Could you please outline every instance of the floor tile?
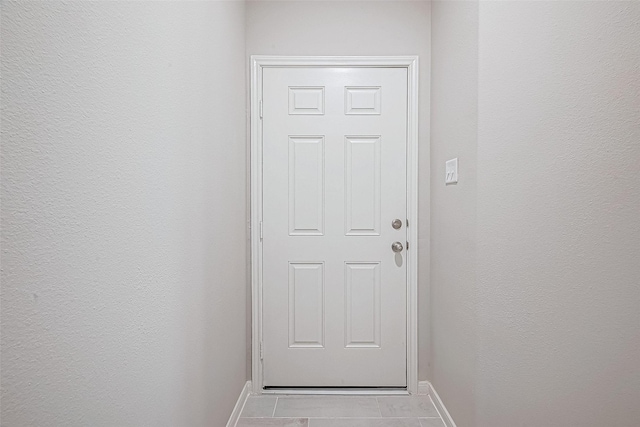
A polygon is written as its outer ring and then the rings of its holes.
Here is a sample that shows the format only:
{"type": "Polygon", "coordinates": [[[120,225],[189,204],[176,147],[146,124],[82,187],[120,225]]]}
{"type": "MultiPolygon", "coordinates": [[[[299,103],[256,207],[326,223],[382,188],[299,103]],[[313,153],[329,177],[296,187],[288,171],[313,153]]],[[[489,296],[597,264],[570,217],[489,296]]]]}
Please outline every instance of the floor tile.
{"type": "Polygon", "coordinates": [[[304,418],[240,418],[235,427],[308,427],[309,425],[308,419],[304,418]]]}
{"type": "Polygon", "coordinates": [[[439,417],[439,415],[428,396],[387,396],[378,398],[381,413],[383,417],[439,417]]]}
{"type": "Polygon", "coordinates": [[[334,418],[313,418],[309,420],[309,427],[420,427],[420,421],[416,418],[334,418]]]}
{"type": "Polygon", "coordinates": [[[420,418],[421,427],[446,427],[446,426],[441,418],[420,418]]]}
{"type": "Polygon", "coordinates": [[[276,405],[277,397],[271,396],[250,396],[247,400],[240,416],[241,418],[246,417],[272,417],[276,405]]]}
{"type": "Polygon", "coordinates": [[[376,417],[380,417],[380,413],[377,402],[375,397],[328,396],[307,396],[305,397],[279,397],[275,412],[275,416],[280,417],[351,417],[357,418],[376,417]]]}

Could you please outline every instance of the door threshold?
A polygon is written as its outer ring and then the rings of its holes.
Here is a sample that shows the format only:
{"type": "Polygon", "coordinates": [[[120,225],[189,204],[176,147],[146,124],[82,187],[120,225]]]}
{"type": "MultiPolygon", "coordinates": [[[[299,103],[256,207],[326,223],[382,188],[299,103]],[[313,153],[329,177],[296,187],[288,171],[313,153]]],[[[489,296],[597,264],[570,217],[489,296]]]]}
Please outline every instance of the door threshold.
{"type": "Polygon", "coordinates": [[[406,387],[264,387],[261,394],[284,395],[410,395],[406,387]]]}

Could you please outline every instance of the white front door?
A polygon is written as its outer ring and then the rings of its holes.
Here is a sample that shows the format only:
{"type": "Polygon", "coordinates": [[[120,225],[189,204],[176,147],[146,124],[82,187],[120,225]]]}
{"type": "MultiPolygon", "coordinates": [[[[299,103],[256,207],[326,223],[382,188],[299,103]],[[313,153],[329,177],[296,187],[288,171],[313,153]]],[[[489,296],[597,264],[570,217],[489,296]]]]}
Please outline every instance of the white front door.
{"type": "Polygon", "coordinates": [[[407,379],[407,287],[406,248],[407,232],[407,68],[284,67],[263,69],[263,122],[263,385],[269,387],[405,387],[407,379]]]}

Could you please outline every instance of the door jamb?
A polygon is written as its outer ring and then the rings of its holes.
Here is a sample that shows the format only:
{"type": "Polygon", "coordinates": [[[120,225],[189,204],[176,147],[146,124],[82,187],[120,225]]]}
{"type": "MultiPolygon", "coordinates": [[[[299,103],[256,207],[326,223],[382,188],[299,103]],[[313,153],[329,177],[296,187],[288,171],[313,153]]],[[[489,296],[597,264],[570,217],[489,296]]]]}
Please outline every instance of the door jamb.
{"type": "Polygon", "coordinates": [[[252,380],[253,394],[263,394],[262,307],[262,196],[262,120],[261,116],[262,90],[262,70],[268,67],[335,67],[406,68],[408,76],[407,171],[407,188],[408,242],[410,246],[407,251],[407,391],[412,394],[416,394],[418,390],[418,276],[418,106],[418,56],[342,56],[320,57],[290,56],[272,56],[252,55],[251,59],[250,104],[250,123],[251,213],[250,224],[251,246],[252,358],[252,380]]]}

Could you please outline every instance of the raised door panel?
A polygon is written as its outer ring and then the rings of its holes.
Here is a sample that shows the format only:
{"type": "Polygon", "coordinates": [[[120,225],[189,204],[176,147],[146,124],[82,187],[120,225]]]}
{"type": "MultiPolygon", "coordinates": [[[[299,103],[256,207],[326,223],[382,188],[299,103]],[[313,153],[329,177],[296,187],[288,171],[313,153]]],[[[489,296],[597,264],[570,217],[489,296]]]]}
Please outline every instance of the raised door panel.
{"type": "Polygon", "coordinates": [[[381,195],[381,136],[346,136],[345,142],[345,235],[380,235],[381,195]]]}
{"type": "Polygon", "coordinates": [[[323,115],[325,102],[324,99],[324,87],[289,87],[289,101],[288,106],[290,115],[323,115]]]}
{"type": "Polygon", "coordinates": [[[324,264],[320,262],[311,263],[289,262],[289,269],[289,347],[324,347],[324,264]]]}
{"type": "Polygon", "coordinates": [[[289,235],[322,235],[324,231],[324,136],[289,136],[289,235]]]}
{"type": "Polygon", "coordinates": [[[345,262],[345,347],[380,347],[381,337],[381,306],[380,295],[381,279],[379,262],[345,262]]]}
{"type": "Polygon", "coordinates": [[[382,106],[381,102],[381,87],[345,87],[345,114],[350,115],[380,115],[382,106]]]}

